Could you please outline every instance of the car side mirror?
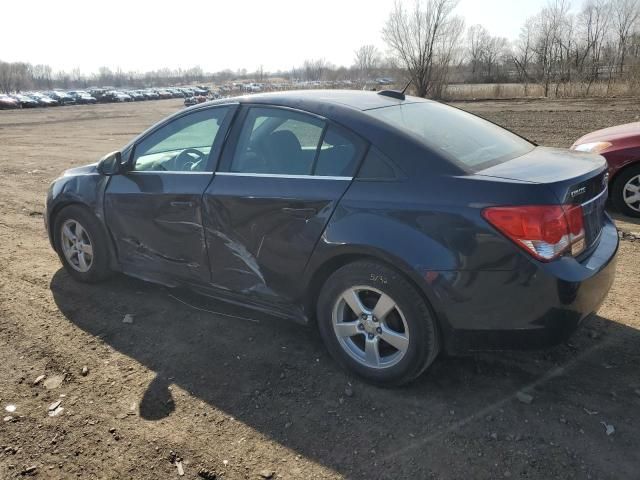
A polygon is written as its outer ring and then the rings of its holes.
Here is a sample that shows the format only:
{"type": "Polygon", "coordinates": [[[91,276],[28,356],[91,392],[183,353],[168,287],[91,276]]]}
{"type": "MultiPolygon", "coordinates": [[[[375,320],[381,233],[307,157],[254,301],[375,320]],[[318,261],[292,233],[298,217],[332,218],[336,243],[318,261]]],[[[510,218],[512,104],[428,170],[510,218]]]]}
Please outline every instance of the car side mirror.
{"type": "Polygon", "coordinates": [[[107,176],[111,176],[120,174],[123,170],[122,161],[122,157],[121,152],[115,151],[104,156],[99,162],[97,166],[97,169],[100,174],[107,176]]]}

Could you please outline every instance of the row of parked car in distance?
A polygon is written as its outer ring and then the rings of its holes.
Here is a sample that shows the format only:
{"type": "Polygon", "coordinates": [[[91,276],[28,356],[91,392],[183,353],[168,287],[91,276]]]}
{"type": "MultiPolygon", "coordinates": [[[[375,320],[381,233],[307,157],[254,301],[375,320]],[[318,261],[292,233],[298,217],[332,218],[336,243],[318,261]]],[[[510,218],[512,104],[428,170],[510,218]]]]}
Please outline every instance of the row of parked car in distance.
{"type": "Polygon", "coordinates": [[[187,98],[199,96],[207,96],[211,93],[207,87],[175,87],[158,89],[154,88],[125,90],[120,90],[110,87],[92,88],[85,90],[75,90],[67,91],[59,90],[36,92],[27,92],[11,94],[0,94],[0,109],[27,108],[87,104],[103,103],[124,102],[178,98],[187,98]]]}

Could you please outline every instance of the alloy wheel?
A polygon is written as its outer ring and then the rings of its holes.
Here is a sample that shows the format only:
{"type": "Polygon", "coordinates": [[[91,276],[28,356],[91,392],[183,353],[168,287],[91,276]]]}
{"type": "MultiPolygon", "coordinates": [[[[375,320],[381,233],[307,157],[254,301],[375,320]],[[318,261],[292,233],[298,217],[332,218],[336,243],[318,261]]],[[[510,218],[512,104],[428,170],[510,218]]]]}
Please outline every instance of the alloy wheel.
{"type": "Polygon", "coordinates": [[[405,355],[409,346],[409,329],[404,315],[394,300],[387,294],[377,289],[367,286],[355,286],[344,291],[335,302],[332,315],[333,330],[340,345],[349,356],[366,367],[377,369],[386,368],[396,365],[405,355]]]}
{"type": "Polygon", "coordinates": [[[623,199],[626,205],[633,210],[640,213],[640,175],[636,175],[628,180],[623,189],[623,199]]]}
{"type": "Polygon", "coordinates": [[[78,221],[71,219],[67,219],[63,224],[61,230],[61,244],[64,255],[69,265],[78,272],[84,273],[90,271],[93,261],[93,248],[90,236],[84,227],[78,221]]]}

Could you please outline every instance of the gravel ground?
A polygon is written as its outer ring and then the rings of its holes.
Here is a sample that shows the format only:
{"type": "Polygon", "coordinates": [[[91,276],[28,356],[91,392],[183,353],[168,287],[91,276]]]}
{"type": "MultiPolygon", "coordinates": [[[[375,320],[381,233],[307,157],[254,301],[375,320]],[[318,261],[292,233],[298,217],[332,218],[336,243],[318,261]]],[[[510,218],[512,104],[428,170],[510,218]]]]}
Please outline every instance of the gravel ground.
{"type": "MultiPolygon", "coordinates": [[[[616,282],[598,316],[586,322],[566,344],[545,351],[480,354],[461,358],[440,358],[426,374],[405,389],[379,389],[363,383],[338,368],[328,356],[314,330],[234,307],[209,303],[200,311],[183,304],[185,294],[120,276],[97,287],[72,282],[49,247],[42,223],[43,202],[48,183],[66,168],[87,163],[125,144],[133,135],[181,106],[176,100],[150,102],[0,112],[0,403],[5,421],[0,422],[0,477],[154,479],[185,478],[369,479],[430,478],[622,479],[638,478],[640,433],[639,320],[640,223],[617,216],[619,227],[628,233],[621,243],[616,282]],[[133,314],[133,323],[122,323],[125,314],[133,314]]],[[[602,101],[506,101],[457,104],[545,145],[567,146],[588,130],[638,120],[637,100],[617,99],[602,101]]]]}

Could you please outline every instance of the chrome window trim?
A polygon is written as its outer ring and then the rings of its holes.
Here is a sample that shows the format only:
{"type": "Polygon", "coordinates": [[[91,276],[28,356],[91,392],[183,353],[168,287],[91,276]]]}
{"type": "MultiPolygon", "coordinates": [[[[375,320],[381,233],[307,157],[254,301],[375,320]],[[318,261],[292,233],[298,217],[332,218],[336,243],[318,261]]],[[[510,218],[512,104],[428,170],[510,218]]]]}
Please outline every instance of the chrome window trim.
{"type": "Polygon", "coordinates": [[[198,171],[181,171],[177,170],[173,171],[165,170],[131,170],[126,172],[125,176],[141,174],[176,174],[199,175],[206,175],[211,176],[215,172],[209,171],[204,171],[206,172],[198,171]]]}
{"type": "Polygon", "coordinates": [[[303,175],[274,174],[262,173],[229,172],[216,172],[216,175],[227,176],[254,177],[275,178],[298,179],[308,179],[331,180],[351,181],[354,177],[338,176],[325,176],[303,175]]]}

